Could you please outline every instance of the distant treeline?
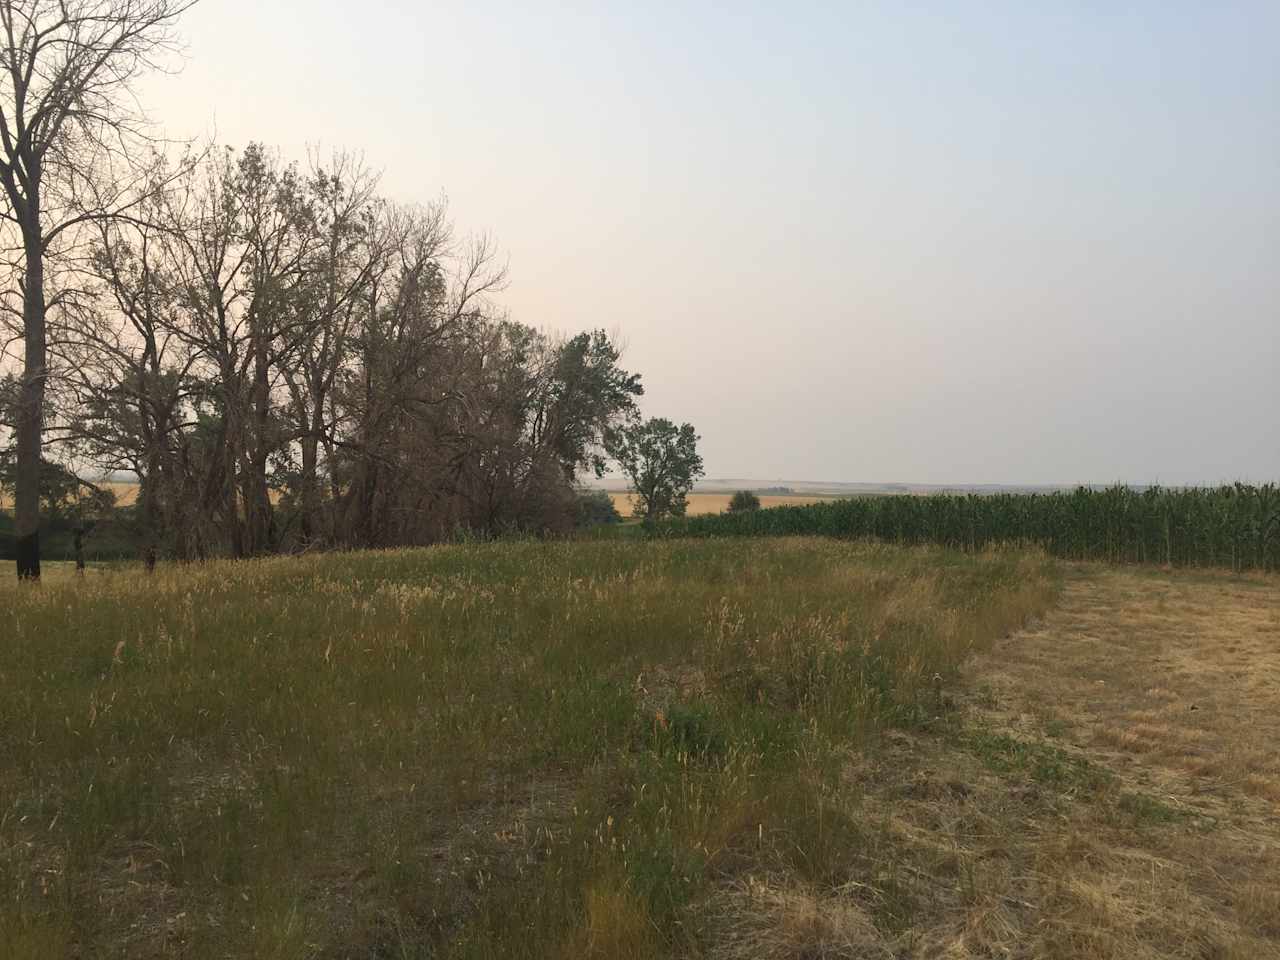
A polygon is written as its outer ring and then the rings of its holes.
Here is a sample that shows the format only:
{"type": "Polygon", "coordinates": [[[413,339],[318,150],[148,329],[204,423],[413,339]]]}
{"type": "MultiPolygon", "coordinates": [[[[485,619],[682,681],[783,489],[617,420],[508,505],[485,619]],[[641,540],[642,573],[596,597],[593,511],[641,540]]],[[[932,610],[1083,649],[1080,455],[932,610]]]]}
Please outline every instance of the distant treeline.
{"type": "Polygon", "coordinates": [[[884,496],[827,501],[803,506],[784,506],[743,513],[696,516],[670,522],[661,528],[664,534],[704,536],[823,535],[854,538],[868,537],[903,544],[936,544],[972,551],[1001,541],[1037,544],[1064,559],[1276,570],[1280,568],[1280,485],[1234,485],[1215,488],[1168,489],[1156,487],[1139,490],[1121,486],[1100,490],[1080,488],[1071,492],[983,495],[884,496]]]}

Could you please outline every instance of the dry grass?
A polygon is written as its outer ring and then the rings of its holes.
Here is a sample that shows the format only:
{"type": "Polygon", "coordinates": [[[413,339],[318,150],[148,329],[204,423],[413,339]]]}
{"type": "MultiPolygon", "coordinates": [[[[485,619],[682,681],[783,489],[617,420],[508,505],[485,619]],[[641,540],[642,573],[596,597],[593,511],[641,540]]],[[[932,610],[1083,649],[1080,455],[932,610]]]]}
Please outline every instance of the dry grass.
{"type": "Polygon", "coordinates": [[[1260,958],[1280,956],[1280,661],[1280,579],[1080,567],[1070,571],[1060,605],[1032,628],[1019,632],[974,661],[950,696],[958,699],[956,713],[933,734],[891,733],[882,751],[852,763],[850,776],[862,794],[862,816],[879,819],[897,851],[904,898],[916,904],[909,930],[894,944],[904,955],[921,957],[1260,958]]]}
{"type": "Polygon", "coordinates": [[[892,959],[895,954],[873,916],[846,890],[834,889],[820,890],[779,879],[750,877],[727,885],[707,904],[713,919],[713,935],[708,957],[714,960],[825,960],[839,958],[892,959]]]}
{"type": "Polygon", "coordinates": [[[1099,571],[1086,568],[1071,579],[1061,607],[1038,628],[1002,650],[998,668],[985,679],[998,698],[1039,704],[1029,715],[1007,720],[1055,725],[1132,784],[1171,798],[1196,813],[1225,820],[1248,809],[1273,817],[1280,794],[1280,578],[1204,573],[1169,574],[1152,571],[1099,571]]]}
{"type": "MultiPolygon", "coordinates": [[[[732,495],[727,493],[693,493],[688,496],[687,516],[722,513],[728,508],[732,495]]],[[[831,498],[825,497],[794,495],[759,495],[762,508],[784,506],[805,505],[824,501],[831,498]]],[[[632,516],[633,507],[630,494],[625,493],[609,493],[615,507],[624,518],[632,516]]]]}

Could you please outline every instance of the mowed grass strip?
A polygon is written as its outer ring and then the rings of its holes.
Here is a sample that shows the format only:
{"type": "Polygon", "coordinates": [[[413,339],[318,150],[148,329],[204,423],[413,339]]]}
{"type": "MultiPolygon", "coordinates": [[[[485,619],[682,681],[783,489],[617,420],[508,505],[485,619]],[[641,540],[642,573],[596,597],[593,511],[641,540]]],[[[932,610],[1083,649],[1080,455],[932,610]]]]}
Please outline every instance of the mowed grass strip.
{"type": "MultiPolygon", "coordinates": [[[[162,568],[152,578],[131,569],[0,590],[6,616],[0,678],[0,957],[422,956],[479,957],[746,955],[754,948],[739,911],[762,877],[794,899],[876,873],[875,825],[860,823],[843,773],[849,756],[884,726],[929,724],[940,706],[940,689],[967,656],[1046,610],[1057,581],[1044,556],[1023,552],[958,553],[803,539],[761,541],[510,543],[162,568]]],[[[847,937],[895,937],[910,922],[889,881],[846,903],[847,937]]],[[[760,931],[759,949],[792,941],[776,927],[760,931]]]]}
{"type": "Polygon", "coordinates": [[[1064,564],[1060,599],[1044,617],[967,662],[957,683],[945,689],[958,703],[945,722],[915,731],[891,731],[852,760],[853,774],[863,786],[858,816],[882,819],[884,835],[925,909],[913,915],[917,938],[903,956],[967,959],[1028,956],[1050,960],[1253,960],[1280,957],[1280,721],[1280,576],[1064,564]]]}

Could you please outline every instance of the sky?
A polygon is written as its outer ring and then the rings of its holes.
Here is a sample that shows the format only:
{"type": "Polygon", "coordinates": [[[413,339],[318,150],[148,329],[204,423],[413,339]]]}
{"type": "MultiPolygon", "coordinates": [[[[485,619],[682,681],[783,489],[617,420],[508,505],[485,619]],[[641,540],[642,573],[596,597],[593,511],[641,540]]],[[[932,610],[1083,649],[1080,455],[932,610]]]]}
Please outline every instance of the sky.
{"type": "Polygon", "coordinates": [[[169,136],[264,142],[301,161],[309,147],[356,149],[382,174],[382,191],[401,202],[447,200],[459,231],[489,234],[509,260],[510,283],[499,299],[514,319],[563,334],[601,326],[623,337],[626,366],[644,375],[644,414],[694,423],[709,478],[938,483],[1198,483],[1280,480],[1280,3],[1258,2],[717,3],[528,3],[296,0],[204,0],[180,23],[187,50],[180,74],[148,78],[139,96],[169,136]]]}

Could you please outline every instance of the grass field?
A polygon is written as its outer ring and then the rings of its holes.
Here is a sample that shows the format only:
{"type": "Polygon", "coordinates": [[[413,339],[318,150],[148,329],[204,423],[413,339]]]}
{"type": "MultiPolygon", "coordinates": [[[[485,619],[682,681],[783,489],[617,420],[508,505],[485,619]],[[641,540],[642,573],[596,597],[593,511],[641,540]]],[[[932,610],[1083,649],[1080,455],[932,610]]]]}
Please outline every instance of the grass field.
{"type": "Polygon", "coordinates": [[[0,957],[1082,957],[1269,957],[1280,948],[1280,760],[1280,579],[1054,565],[1034,552],[969,554],[782,537],[768,540],[492,544],[166,568],[151,580],[130,569],[51,577],[37,589],[0,581],[10,626],[0,667],[0,957]]]}
{"type": "Polygon", "coordinates": [[[975,557],[784,539],[743,550],[741,544],[514,544],[170,568],[151,581],[132,571],[4,589],[12,625],[0,674],[0,859],[7,893],[0,911],[0,955],[13,958],[130,951],[131,956],[443,955],[448,956],[646,956],[704,951],[735,916],[734,884],[765,875],[816,886],[837,883],[869,833],[845,802],[846,755],[885,724],[921,722],[933,707],[935,673],[950,677],[965,656],[1048,606],[1054,586],[1041,559],[1017,555],[975,557]]]}

